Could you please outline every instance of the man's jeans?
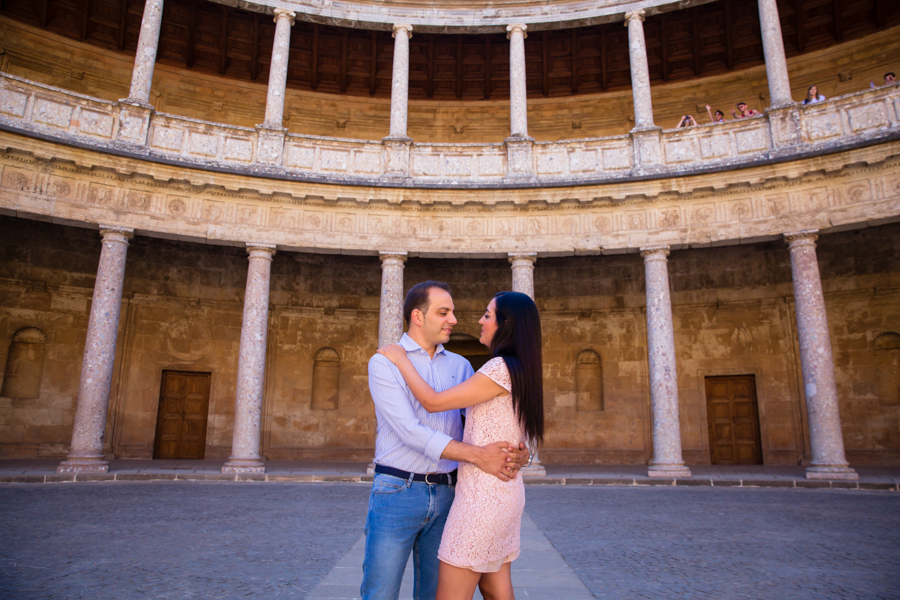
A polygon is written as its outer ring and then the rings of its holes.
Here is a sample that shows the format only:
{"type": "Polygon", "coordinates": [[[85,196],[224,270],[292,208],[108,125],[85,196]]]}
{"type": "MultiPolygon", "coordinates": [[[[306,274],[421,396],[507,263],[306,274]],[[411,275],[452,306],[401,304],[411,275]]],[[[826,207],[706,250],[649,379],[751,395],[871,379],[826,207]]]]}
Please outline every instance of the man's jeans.
{"type": "Polygon", "coordinates": [[[418,600],[433,600],[436,594],[439,565],[437,554],[447,516],[455,494],[454,488],[446,485],[431,485],[379,473],[375,475],[369,502],[365,534],[366,539],[363,581],[361,588],[362,600],[394,600],[398,598],[404,571],[411,551],[414,557],[415,585],[413,599],[418,600]]]}

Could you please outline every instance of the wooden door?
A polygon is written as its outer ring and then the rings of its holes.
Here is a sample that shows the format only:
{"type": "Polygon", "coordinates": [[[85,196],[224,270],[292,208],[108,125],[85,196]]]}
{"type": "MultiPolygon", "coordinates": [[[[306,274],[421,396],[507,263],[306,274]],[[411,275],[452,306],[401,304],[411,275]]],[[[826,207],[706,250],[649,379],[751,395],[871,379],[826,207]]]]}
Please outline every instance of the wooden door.
{"type": "Polygon", "coordinates": [[[754,375],[740,376],[710,377],[705,378],[708,413],[711,462],[718,465],[745,465],[762,464],[758,411],[754,375]]]}
{"type": "Polygon", "coordinates": [[[203,459],[205,450],[209,394],[210,374],[172,371],[163,371],[162,378],[154,451],[154,459],[203,459]]]}

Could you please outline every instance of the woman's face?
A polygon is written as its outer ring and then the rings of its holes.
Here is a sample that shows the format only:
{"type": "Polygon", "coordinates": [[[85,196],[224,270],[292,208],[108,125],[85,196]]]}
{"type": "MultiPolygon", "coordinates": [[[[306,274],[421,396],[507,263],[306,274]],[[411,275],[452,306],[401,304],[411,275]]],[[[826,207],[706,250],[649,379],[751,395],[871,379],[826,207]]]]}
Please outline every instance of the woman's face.
{"type": "Polygon", "coordinates": [[[817,86],[813,86],[809,88],[809,93],[810,97],[814,98],[818,95],[817,86]]]}
{"type": "Polygon", "coordinates": [[[485,313],[478,322],[482,327],[479,342],[484,345],[490,347],[494,335],[498,328],[495,311],[496,307],[495,299],[492,299],[487,308],[485,313]]]}

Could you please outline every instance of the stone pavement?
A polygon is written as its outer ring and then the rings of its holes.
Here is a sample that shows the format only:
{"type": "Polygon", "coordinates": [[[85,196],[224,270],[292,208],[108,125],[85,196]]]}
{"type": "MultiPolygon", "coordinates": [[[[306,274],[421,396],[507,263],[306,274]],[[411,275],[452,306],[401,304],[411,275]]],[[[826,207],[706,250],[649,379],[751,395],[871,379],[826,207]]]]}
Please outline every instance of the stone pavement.
{"type": "MultiPolygon", "coordinates": [[[[764,600],[900,599],[900,494],[890,491],[717,487],[528,485],[523,553],[513,573],[519,599],[578,600],[592,596],[607,599],[658,598],[764,600]]],[[[0,485],[0,598],[11,600],[46,598],[68,599],[323,599],[336,581],[352,594],[359,578],[360,550],[369,486],[361,483],[155,482],[117,482],[0,485]]]]}

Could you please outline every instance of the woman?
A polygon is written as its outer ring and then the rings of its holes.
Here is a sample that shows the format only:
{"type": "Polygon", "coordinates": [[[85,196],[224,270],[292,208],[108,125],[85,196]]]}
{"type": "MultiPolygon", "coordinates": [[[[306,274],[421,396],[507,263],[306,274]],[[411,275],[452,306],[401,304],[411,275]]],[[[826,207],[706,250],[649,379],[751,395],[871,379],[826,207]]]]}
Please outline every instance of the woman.
{"type": "MultiPolygon", "coordinates": [[[[542,362],[540,318],[534,302],[527,295],[515,292],[500,292],[491,301],[479,322],[482,326],[480,342],[491,349],[493,357],[470,379],[441,393],[436,392],[419,376],[402,346],[394,345],[378,350],[397,366],[414,395],[429,412],[466,408],[465,444],[480,445],[500,441],[530,441],[538,446],[543,438],[542,362]]],[[[437,600],[471,600],[477,585],[486,600],[514,600],[510,571],[511,563],[519,554],[521,518],[525,501],[521,476],[505,483],[470,464],[461,463],[455,497],[446,523],[438,555],[440,561],[437,600]]]]}
{"type": "Polygon", "coordinates": [[[682,128],[692,126],[696,126],[697,124],[692,115],[684,115],[677,126],[677,128],[682,128]]]}
{"type": "Polygon", "coordinates": [[[804,99],[803,103],[804,105],[816,103],[823,101],[826,99],[824,95],[818,94],[817,86],[815,85],[808,88],[808,93],[807,98],[804,99]]]}
{"type": "Polygon", "coordinates": [[[707,104],[706,109],[711,123],[724,123],[724,113],[720,110],[715,110],[715,117],[711,111],[711,106],[707,104]]]}

